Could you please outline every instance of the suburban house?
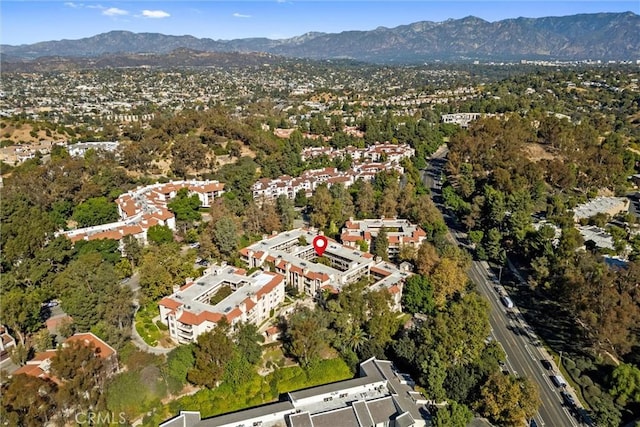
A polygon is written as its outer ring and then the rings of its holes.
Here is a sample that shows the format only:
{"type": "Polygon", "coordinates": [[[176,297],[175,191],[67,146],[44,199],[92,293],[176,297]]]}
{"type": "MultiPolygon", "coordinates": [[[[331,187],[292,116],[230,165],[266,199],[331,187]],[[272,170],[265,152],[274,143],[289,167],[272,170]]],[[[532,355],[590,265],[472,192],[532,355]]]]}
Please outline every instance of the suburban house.
{"type": "Polygon", "coordinates": [[[431,416],[427,407],[427,399],[414,389],[415,383],[408,374],[402,373],[389,361],[372,358],[361,363],[357,378],[287,393],[277,402],[204,419],[200,415],[198,411],[183,411],[177,416],[160,424],[160,427],[227,427],[250,426],[273,427],[279,426],[300,427],[372,427],[376,426],[419,427],[426,426],[431,416]]]}
{"type": "Polygon", "coordinates": [[[200,278],[191,281],[171,295],[159,301],[160,320],[168,326],[171,338],[180,343],[195,342],[200,334],[212,330],[223,317],[232,325],[242,321],[258,325],[271,316],[273,311],[284,301],[285,294],[284,277],[277,273],[257,271],[248,277],[243,269],[224,265],[211,265],[200,278]]]}

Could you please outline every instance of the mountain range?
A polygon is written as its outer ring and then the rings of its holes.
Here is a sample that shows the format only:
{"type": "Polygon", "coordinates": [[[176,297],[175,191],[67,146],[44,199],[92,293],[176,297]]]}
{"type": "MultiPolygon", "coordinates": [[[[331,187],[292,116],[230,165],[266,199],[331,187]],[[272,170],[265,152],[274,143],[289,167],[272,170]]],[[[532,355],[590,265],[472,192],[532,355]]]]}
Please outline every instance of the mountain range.
{"type": "Polygon", "coordinates": [[[114,31],[76,40],[49,41],[17,46],[0,45],[3,63],[30,60],[42,57],[73,57],[88,58],[119,54],[165,54],[181,49],[204,52],[259,52],[290,57],[317,59],[333,59],[340,58],[377,63],[413,63],[436,60],[449,61],[538,59],[549,60],[640,60],[640,15],[631,12],[570,15],[561,17],[520,18],[489,22],[473,16],[441,22],[423,21],[391,28],[381,27],[368,31],[347,31],[339,33],[310,33],[287,39],[253,38],[226,40],[167,35],[156,33],[134,33],[126,31],[114,31]]]}

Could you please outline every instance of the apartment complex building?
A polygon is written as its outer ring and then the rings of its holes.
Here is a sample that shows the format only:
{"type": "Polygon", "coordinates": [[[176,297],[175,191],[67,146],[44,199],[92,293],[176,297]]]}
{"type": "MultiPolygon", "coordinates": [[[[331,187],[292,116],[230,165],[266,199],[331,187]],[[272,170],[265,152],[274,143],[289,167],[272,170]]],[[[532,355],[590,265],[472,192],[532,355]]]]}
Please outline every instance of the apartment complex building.
{"type": "Polygon", "coordinates": [[[312,244],[313,240],[319,234],[316,230],[299,228],[266,237],[262,240],[241,250],[241,258],[251,267],[267,267],[284,276],[285,284],[294,288],[298,291],[314,297],[324,289],[336,294],[345,286],[356,281],[364,276],[371,278],[373,283],[369,288],[375,290],[386,289],[392,296],[394,310],[401,310],[400,301],[404,282],[411,273],[399,269],[393,264],[376,259],[372,254],[349,247],[330,239],[321,260],[317,256],[312,244]]]}
{"type": "Polygon", "coordinates": [[[418,427],[425,426],[430,416],[427,406],[427,399],[414,389],[415,384],[409,375],[402,373],[389,361],[372,358],[361,363],[357,378],[288,393],[278,402],[201,420],[200,412],[194,411],[183,411],[177,416],[161,424],[160,427],[230,427],[249,426],[272,427],[280,426],[299,427],[370,427],[379,426],[418,427]]]}
{"type": "Polygon", "coordinates": [[[417,248],[426,238],[426,234],[424,230],[405,219],[387,218],[374,219],[354,220],[350,218],[342,229],[340,238],[343,244],[350,247],[357,248],[359,240],[367,243],[369,248],[371,248],[375,239],[383,228],[387,234],[388,244],[388,253],[389,259],[396,259],[403,245],[407,245],[417,248]]]}
{"type": "Polygon", "coordinates": [[[214,199],[220,197],[224,192],[224,184],[217,181],[202,181],[190,180],[188,181],[173,181],[166,183],[160,183],[138,188],[122,195],[116,199],[120,221],[101,225],[60,232],[74,242],[81,240],[111,239],[120,240],[125,236],[132,235],[143,244],[147,244],[147,230],[154,225],[164,225],[175,231],[175,215],[167,207],[167,203],[176,196],[180,189],[187,188],[190,194],[197,194],[203,207],[209,207],[214,199]]]}
{"type": "Polygon", "coordinates": [[[625,197],[597,197],[587,202],[577,206],[574,209],[574,220],[578,222],[583,219],[587,219],[600,213],[608,215],[612,217],[622,212],[626,212],[629,210],[630,200],[625,197]]]}
{"type": "MultiPolygon", "coordinates": [[[[90,346],[93,348],[95,357],[99,357],[103,360],[105,371],[108,375],[112,375],[118,371],[118,366],[117,351],[104,341],[92,333],[88,332],[86,333],[77,333],[66,339],[62,345],[64,347],[74,342],[78,342],[86,346],[90,346]]],[[[59,384],[62,382],[50,372],[51,362],[57,353],[57,349],[51,349],[35,353],[34,357],[28,361],[25,365],[13,372],[12,376],[23,374],[44,379],[49,379],[59,384]]]]}
{"type": "Polygon", "coordinates": [[[159,301],[160,319],[168,326],[170,335],[178,343],[186,343],[195,342],[200,334],[212,330],[217,322],[225,318],[232,325],[242,321],[258,325],[271,316],[271,311],[284,301],[285,292],[284,277],[277,273],[258,271],[248,277],[244,270],[225,265],[213,265],[205,271],[203,276],[188,283],[179,290],[159,301]],[[221,291],[224,298],[215,298],[221,291]]]}
{"type": "Polygon", "coordinates": [[[305,148],[301,155],[304,160],[325,155],[332,159],[350,156],[354,161],[352,166],[349,170],[341,171],[334,167],[304,171],[298,178],[284,175],[274,179],[264,178],[257,181],[252,187],[253,199],[262,200],[274,199],[281,195],[293,199],[298,191],[303,190],[307,197],[311,196],[318,186],[324,183],[329,186],[340,183],[347,187],[353,184],[359,179],[370,181],[381,171],[396,171],[400,174],[404,174],[404,169],[401,164],[402,159],[411,157],[415,155],[415,150],[406,144],[399,145],[395,144],[376,144],[364,149],[349,147],[339,150],[328,147],[317,147],[305,148]]]}

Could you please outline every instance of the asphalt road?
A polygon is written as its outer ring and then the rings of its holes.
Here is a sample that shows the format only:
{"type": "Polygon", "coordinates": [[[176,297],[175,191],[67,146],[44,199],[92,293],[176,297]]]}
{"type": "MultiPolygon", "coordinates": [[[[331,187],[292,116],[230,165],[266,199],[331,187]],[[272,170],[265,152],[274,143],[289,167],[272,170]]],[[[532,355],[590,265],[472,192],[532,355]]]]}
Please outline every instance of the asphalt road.
{"type": "Polygon", "coordinates": [[[487,298],[491,306],[490,315],[490,322],[494,339],[501,343],[507,356],[506,366],[511,373],[529,378],[537,383],[542,403],[538,414],[535,418],[538,426],[576,426],[580,425],[563,404],[559,389],[552,384],[550,378],[552,371],[547,370],[540,361],[548,358],[547,354],[540,346],[539,340],[535,334],[517,314],[517,310],[507,309],[502,303],[494,287],[494,281],[489,279],[489,274],[480,262],[474,261],[469,274],[472,280],[476,283],[478,291],[487,298]]]}
{"type": "MultiPolygon", "coordinates": [[[[516,308],[508,310],[502,303],[494,282],[495,278],[485,263],[474,261],[468,275],[476,285],[479,292],[488,299],[491,308],[490,313],[490,322],[493,338],[501,344],[507,356],[506,366],[510,373],[530,378],[538,385],[541,401],[539,412],[534,418],[538,426],[568,427],[581,425],[572,415],[563,403],[560,391],[551,381],[550,376],[554,373],[542,365],[541,360],[550,359],[544,348],[540,347],[540,342],[538,338],[519,313],[516,308]]],[[[441,198],[441,183],[439,178],[446,162],[445,158],[448,152],[447,148],[441,148],[435,153],[430,162],[428,170],[422,171],[422,178],[425,185],[431,189],[434,201],[440,210],[444,211],[441,198]]],[[[464,238],[464,234],[450,228],[451,237],[458,245],[465,244],[459,241],[464,238]]],[[[443,212],[446,218],[447,214],[443,212]]]]}

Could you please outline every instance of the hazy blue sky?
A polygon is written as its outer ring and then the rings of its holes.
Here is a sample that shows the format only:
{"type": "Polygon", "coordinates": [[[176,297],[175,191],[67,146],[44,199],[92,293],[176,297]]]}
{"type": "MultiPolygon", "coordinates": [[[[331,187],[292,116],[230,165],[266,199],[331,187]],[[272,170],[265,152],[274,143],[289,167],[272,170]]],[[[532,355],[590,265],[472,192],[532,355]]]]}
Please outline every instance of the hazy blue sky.
{"type": "Polygon", "coordinates": [[[4,44],[23,44],[49,40],[76,39],[114,30],[127,30],[135,32],[158,32],[167,34],[226,39],[253,37],[284,38],[299,35],[309,31],[336,32],[348,30],[370,30],[379,26],[392,27],[418,21],[441,21],[473,15],[489,21],[521,17],[559,16],[583,13],[631,11],[640,15],[640,1],[521,1],[517,0],[489,1],[437,1],[425,0],[403,1],[369,1],[365,0],[343,1],[274,0],[252,1],[187,0],[161,1],[144,0],[132,1],[88,0],[61,1],[0,0],[0,42],[4,44]]]}

